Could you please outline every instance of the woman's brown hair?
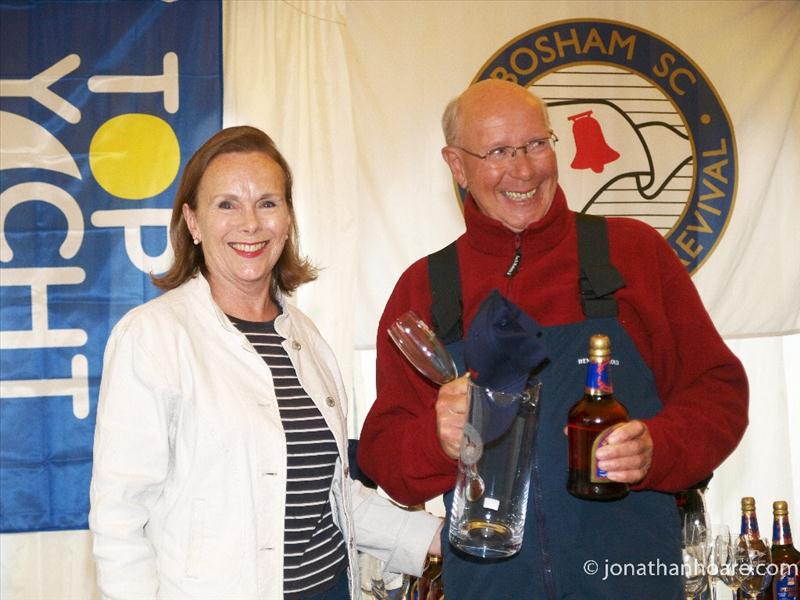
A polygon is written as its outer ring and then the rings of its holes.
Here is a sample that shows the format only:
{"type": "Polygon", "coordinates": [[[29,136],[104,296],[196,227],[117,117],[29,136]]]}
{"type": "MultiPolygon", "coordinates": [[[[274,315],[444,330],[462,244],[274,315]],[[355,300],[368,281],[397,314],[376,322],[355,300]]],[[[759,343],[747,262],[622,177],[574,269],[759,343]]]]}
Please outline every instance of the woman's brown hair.
{"type": "Polygon", "coordinates": [[[270,137],[259,129],[247,126],[238,126],[223,129],[210,138],[189,160],[184,170],[175,198],[170,224],[170,240],[175,257],[170,269],[160,277],[151,275],[152,282],[163,290],[169,290],[177,287],[200,272],[205,274],[206,267],[201,246],[193,244],[193,239],[183,216],[183,205],[187,204],[193,211],[197,210],[197,192],[201,179],[212,160],[221,154],[258,152],[267,156],[278,164],[283,172],[285,184],[285,197],[291,216],[291,226],[282,253],[273,269],[269,294],[276,300],[278,290],[289,295],[302,284],[316,279],[317,270],[307,259],[300,257],[298,245],[298,234],[292,198],[292,175],[288,164],[270,137]]]}

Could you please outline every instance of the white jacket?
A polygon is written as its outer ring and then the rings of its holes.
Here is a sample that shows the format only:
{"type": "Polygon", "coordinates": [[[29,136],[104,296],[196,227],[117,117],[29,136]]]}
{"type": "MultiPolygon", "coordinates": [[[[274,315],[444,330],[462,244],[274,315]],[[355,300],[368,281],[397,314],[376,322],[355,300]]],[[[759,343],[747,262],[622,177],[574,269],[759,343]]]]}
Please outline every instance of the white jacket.
{"type": "MultiPolygon", "coordinates": [[[[107,343],[96,426],[89,524],[93,533],[98,582],[105,598],[249,600],[277,600],[283,597],[283,539],[286,474],[285,440],[269,369],[247,340],[214,303],[206,280],[201,275],[128,313],[115,327],[107,343]]],[[[320,410],[336,439],[339,453],[331,494],[334,515],[348,545],[351,596],[359,598],[357,547],[387,561],[389,570],[420,574],[428,546],[440,521],[427,513],[403,511],[348,477],[346,419],[347,399],[334,355],[311,321],[297,309],[286,304],[275,324],[304,388],[320,410]]]]}

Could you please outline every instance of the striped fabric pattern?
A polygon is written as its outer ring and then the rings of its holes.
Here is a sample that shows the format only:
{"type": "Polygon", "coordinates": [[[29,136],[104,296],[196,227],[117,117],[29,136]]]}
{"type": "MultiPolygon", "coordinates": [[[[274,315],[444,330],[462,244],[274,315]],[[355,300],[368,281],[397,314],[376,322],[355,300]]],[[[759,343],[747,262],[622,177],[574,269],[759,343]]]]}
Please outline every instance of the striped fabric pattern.
{"type": "Polygon", "coordinates": [[[231,321],[247,338],[266,363],[272,374],[278,406],[287,441],[287,487],[284,546],[284,599],[292,600],[312,597],[330,588],[347,567],[346,546],[341,532],[334,522],[329,497],[338,452],[334,438],[319,410],[301,386],[294,368],[281,343],[284,339],[276,332],[273,321],[256,323],[230,317],[231,321]]]}

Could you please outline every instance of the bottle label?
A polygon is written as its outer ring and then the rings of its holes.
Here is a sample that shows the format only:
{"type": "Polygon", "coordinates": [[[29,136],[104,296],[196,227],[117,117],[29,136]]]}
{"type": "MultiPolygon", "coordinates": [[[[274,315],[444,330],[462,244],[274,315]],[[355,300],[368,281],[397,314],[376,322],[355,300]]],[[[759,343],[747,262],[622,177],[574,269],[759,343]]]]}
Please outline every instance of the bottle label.
{"type": "Polygon", "coordinates": [[[613,393],[613,388],[610,381],[610,372],[608,359],[598,362],[591,361],[588,366],[586,382],[585,386],[587,390],[591,390],[593,394],[609,394],[613,393]]]}
{"type": "Polygon", "coordinates": [[[788,520],[788,516],[782,519],[777,517],[773,521],[773,544],[791,544],[792,536],[788,520]]]}
{"type": "Polygon", "coordinates": [[[774,600],[794,600],[798,598],[798,583],[796,574],[790,574],[775,580],[774,592],[774,600]]]}
{"type": "Polygon", "coordinates": [[[756,538],[760,535],[757,521],[754,516],[749,516],[745,514],[742,514],[740,533],[742,535],[749,535],[754,538],[756,538]]]}
{"type": "Polygon", "coordinates": [[[599,467],[595,455],[597,449],[606,443],[608,436],[617,428],[625,424],[623,423],[617,423],[601,431],[593,441],[591,452],[590,473],[590,481],[593,483],[602,483],[611,481],[607,477],[607,472],[599,467]]]}

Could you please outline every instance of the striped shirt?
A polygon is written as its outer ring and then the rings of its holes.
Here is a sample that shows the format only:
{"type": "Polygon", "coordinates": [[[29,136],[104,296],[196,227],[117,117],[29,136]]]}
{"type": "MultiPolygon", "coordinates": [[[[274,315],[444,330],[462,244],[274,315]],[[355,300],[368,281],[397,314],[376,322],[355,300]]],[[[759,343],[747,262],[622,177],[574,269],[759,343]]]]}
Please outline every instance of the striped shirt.
{"type": "Polygon", "coordinates": [[[284,599],[293,600],[312,597],[332,587],[338,576],[342,576],[348,565],[346,547],[342,533],[334,522],[329,496],[338,452],[335,440],[321,413],[299,382],[296,371],[281,343],[284,339],[276,332],[273,321],[256,323],[229,316],[230,320],[247,338],[266,363],[271,372],[279,410],[287,444],[287,475],[284,546],[284,599]]]}

